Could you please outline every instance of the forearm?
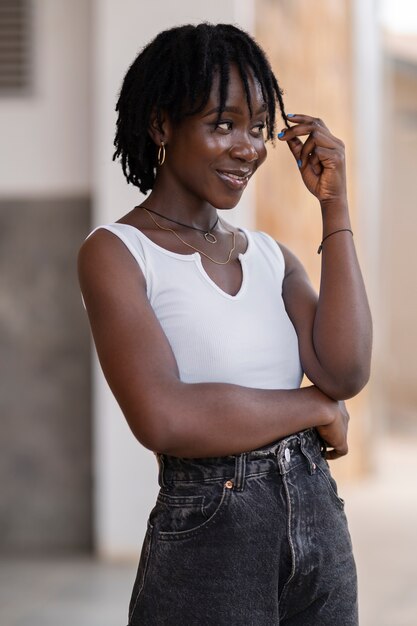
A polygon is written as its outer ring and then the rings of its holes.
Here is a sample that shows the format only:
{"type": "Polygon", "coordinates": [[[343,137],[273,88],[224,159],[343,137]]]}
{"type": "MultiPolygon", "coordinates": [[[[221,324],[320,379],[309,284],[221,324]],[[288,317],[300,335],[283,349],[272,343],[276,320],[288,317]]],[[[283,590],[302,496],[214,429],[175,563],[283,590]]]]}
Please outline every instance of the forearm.
{"type": "Polygon", "coordinates": [[[222,456],[236,454],[263,446],[275,440],[306,428],[330,423],[333,418],[336,404],[315,387],[287,390],[254,389],[231,384],[217,383],[204,383],[192,384],[178,383],[166,390],[165,397],[169,402],[159,402],[159,418],[165,425],[165,434],[158,451],[175,456],[192,457],[222,456]]]}
{"type": "MultiPolygon", "coordinates": [[[[372,324],[368,301],[357,257],[353,238],[349,232],[341,232],[328,237],[323,245],[320,289],[313,329],[313,343],[316,355],[321,367],[327,374],[335,390],[334,398],[350,397],[356,394],[366,383],[369,377],[372,339],[372,324]]],[[[323,237],[341,228],[351,228],[347,204],[341,201],[338,205],[322,206],[323,224],[323,237]]]]}

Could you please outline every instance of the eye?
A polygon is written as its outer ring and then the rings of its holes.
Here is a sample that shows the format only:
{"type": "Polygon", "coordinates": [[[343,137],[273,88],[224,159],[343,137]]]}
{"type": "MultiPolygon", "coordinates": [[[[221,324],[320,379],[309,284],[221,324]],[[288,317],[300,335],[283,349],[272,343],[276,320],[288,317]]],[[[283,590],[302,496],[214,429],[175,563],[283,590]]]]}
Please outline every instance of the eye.
{"type": "Polygon", "coordinates": [[[227,130],[225,131],[231,130],[232,124],[232,122],[230,121],[220,121],[219,123],[214,125],[216,130],[218,128],[219,128],[223,126],[228,126],[228,128],[223,128],[220,130],[227,130]]]}
{"type": "Polygon", "coordinates": [[[266,124],[265,123],[261,123],[254,126],[255,129],[258,129],[258,135],[262,135],[263,134],[263,130],[266,128],[266,124]]]}

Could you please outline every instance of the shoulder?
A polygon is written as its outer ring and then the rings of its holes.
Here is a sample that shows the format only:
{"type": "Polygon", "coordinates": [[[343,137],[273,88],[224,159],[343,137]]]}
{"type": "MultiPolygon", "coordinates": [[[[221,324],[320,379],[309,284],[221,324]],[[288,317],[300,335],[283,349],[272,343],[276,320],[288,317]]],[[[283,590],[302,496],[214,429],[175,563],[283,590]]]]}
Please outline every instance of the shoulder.
{"type": "Polygon", "coordinates": [[[120,257],[123,253],[123,246],[120,245],[120,235],[113,230],[110,225],[99,225],[91,231],[82,243],[78,251],[78,262],[84,265],[89,265],[95,261],[99,261],[106,263],[110,258],[114,261],[114,257],[120,257]]]}
{"type": "Polygon", "coordinates": [[[115,229],[107,228],[107,224],[95,228],[82,243],[77,253],[77,266],[79,281],[83,292],[99,285],[103,286],[106,284],[113,285],[130,274],[137,281],[145,286],[145,279],[133,253],[132,247],[127,239],[115,229]]]}

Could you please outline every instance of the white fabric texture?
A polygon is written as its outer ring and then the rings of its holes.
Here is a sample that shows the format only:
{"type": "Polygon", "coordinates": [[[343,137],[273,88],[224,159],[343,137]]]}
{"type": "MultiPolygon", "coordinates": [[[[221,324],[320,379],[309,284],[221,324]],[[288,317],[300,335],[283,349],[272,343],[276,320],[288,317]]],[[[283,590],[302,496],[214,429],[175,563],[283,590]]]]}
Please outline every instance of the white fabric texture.
{"type": "Polygon", "coordinates": [[[209,382],[231,383],[248,387],[267,389],[299,388],[303,374],[300,362],[297,334],[286,312],[282,296],[282,285],[285,269],[284,257],[277,243],[267,233],[240,228],[245,235],[248,243],[246,251],[238,255],[242,267],[243,281],[239,292],[233,296],[225,292],[207,275],[198,252],[191,254],[180,254],[169,251],[154,243],[138,229],[128,224],[113,223],[97,226],[88,237],[99,228],[104,228],[115,234],[124,243],[136,260],[145,277],[148,299],[169,341],[177,361],[181,380],[186,383],[209,382]]]}

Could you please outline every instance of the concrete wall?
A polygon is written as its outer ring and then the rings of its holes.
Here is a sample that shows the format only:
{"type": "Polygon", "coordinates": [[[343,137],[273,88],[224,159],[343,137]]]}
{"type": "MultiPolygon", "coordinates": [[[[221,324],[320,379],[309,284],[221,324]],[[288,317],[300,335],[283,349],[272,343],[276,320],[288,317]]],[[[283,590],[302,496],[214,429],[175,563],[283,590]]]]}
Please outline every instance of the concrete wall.
{"type": "Polygon", "coordinates": [[[90,225],[89,54],[91,24],[88,1],[33,0],[33,90],[21,97],[0,98],[0,373],[0,414],[1,426],[0,449],[0,552],[21,553],[90,549],[92,543],[91,406],[90,341],[79,299],[75,264],[76,252],[90,225]]]}
{"type": "Polygon", "coordinates": [[[79,305],[78,287],[73,260],[80,240],[89,223],[89,199],[55,198],[47,200],[0,200],[0,414],[1,426],[0,449],[0,552],[21,554],[90,550],[92,545],[91,474],[91,429],[90,410],[91,378],[89,364],[89,337],[79,305]]]}

